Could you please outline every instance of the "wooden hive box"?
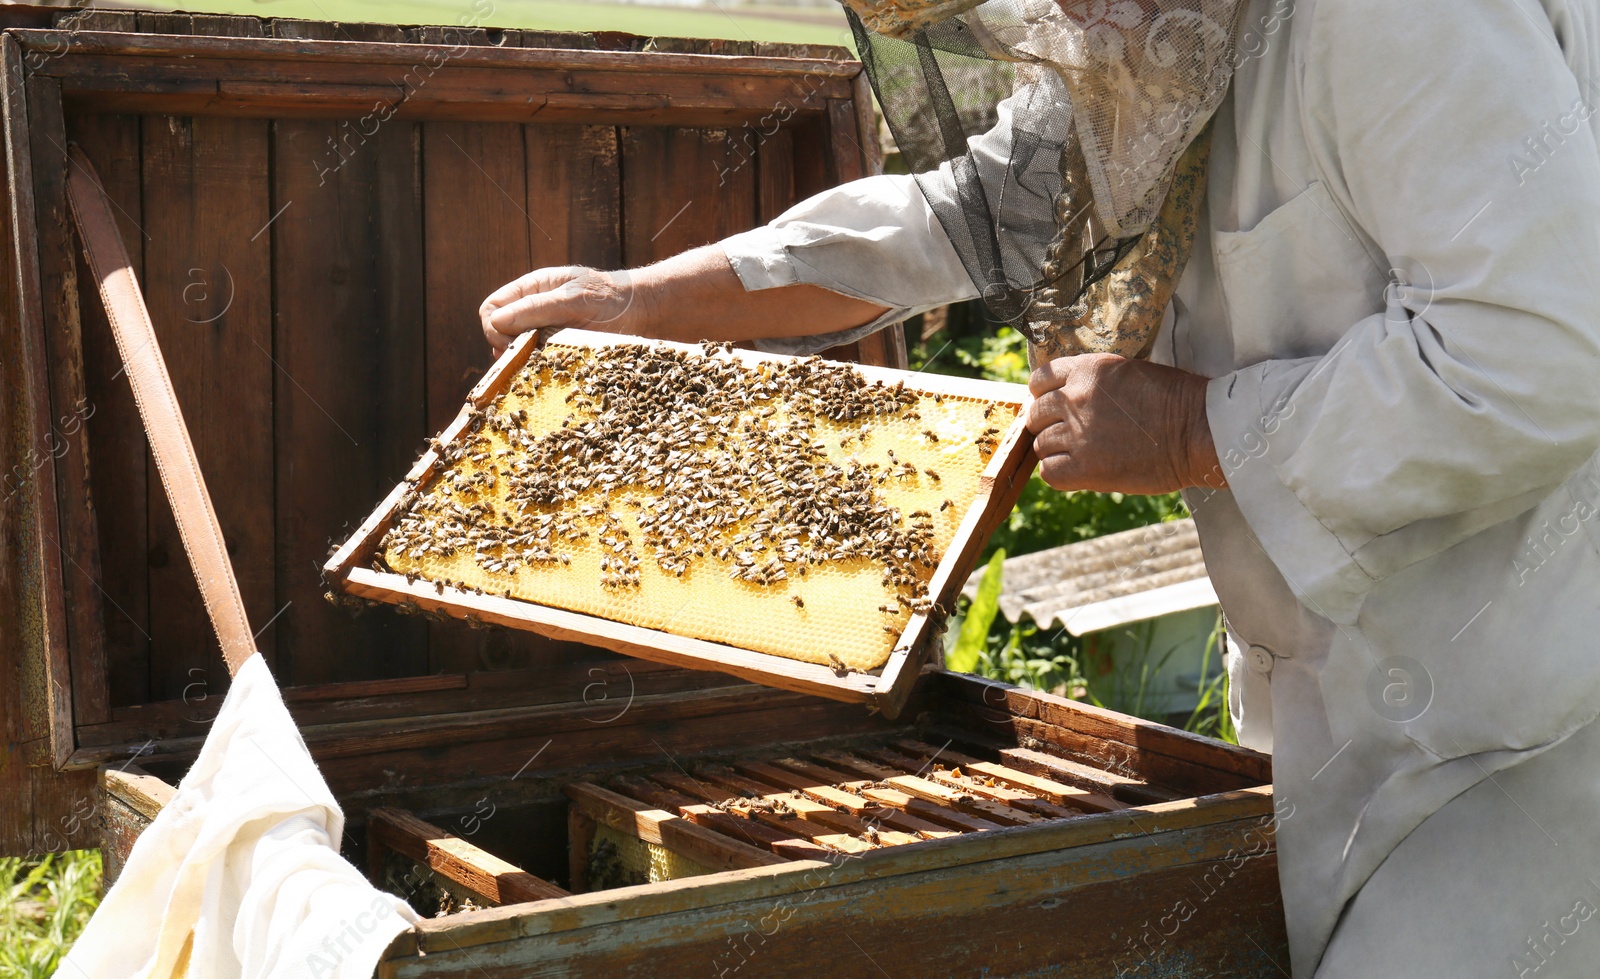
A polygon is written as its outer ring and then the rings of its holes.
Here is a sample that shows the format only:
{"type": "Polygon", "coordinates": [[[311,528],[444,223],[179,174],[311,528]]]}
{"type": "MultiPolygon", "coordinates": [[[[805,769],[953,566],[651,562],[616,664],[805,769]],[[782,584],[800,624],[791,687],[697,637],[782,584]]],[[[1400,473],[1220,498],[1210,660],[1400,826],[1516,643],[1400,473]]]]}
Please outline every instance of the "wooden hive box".
{"type": "MultiPolygon", "coordinates": [[[[483,909],[433,920],[392,947],[383,975],[563,975],[812,974],[821,962],[846,975],[1101,975],[1189,968],[1190,974],[1277,975],[1284,957],[1267,758],[1045,695],[930,669],[896,723],[851,705],[532,636],[370,610],[356,618],[322,600],[321,562],[403,475],[427,436],[444,427],[489,361],[474,315],[484,294],[527,269],[549,264],[637,265],[755,225],[815,191],[873,169],[870,101],[858,65],[836,49],[171,14],[0,8],[6,166],[0,323],[0,671],[0,721],[0,852],[105,846],[109,875],[193,759],[228,683],[66,210],[63,181],[71,141],[91,158],[115,206],[187,418],[259,641],[310,748],[351,820],[344,851],[384,884],[483,909]],[[679,868],[640,884],[594,874],[597,836],[679,868]],[[748,799],[786,793],[788,814],[749,813],[748,799]]],[[[905,358],[893,330],[833,356],[895,367],[905,358]]]]}

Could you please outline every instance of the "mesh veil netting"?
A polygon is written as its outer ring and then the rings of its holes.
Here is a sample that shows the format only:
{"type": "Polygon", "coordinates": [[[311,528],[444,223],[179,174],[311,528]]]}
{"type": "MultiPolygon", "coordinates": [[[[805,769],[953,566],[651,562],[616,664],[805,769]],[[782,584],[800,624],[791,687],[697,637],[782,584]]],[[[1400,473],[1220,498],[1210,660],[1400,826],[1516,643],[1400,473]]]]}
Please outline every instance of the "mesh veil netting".
{"type": "MultiPolygon", "coordinates": [[[[1240,0],[845,0],[861,58],[902,155],[992,313],[1039,344],[1064,323],[1085,321],[1089,304],[1115,302],[1115,297],[1090,291],[1115,270],[1120,274],[1146,258],[1140,238],[1162,223],[1189,222],[1171,277],[1182,270],[1195,215],[1165,206],[1176,173],[1226,92],[1234,64],[1234,39],[1240,0]]],[[[1147,293],[1152,274],[1135,275],[1147,293]]],[[[1198,164],[1203,191],[1203,149],[1198,164]]]]}

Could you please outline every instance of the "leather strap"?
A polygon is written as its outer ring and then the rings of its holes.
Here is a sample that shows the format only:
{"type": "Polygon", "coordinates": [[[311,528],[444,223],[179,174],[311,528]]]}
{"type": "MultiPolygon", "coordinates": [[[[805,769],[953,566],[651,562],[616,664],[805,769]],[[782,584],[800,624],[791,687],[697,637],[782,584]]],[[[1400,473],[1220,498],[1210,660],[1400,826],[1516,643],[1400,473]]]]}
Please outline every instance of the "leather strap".
{"type": "Polygon", "coordinates": [[[176,523],[231,676],[257,650],[215,511],[199,468],[192,443],[146,307],[103,186],[87,158],[75,144],[69,148],[68,199],[97,285],[176,523]]]}

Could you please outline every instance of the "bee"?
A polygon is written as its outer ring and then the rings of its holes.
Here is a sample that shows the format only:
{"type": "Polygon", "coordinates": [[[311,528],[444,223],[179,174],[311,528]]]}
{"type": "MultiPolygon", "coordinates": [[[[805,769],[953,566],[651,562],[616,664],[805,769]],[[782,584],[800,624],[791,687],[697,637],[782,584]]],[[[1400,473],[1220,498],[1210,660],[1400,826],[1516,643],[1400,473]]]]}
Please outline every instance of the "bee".
{"type": "Polygon", "coordinates": [[[990,418],[997,406],[996,403],[991,402],[985,406],[983,413],[983,417],[986,421],[990,418]]]}
{"type": "Polygon", "coordinates": [[[937,483],[941,481],[941,477],[936,471],[931,468],[928,468],[923,471],[933,482],[937,483]]]}
{"type": "Polygon", "coordinates": [[[939,512],[944,512],[954,505],[952,500],[946,498],[941,504],[939,508],[939,512]]]}
{"type": "Polygon", "coordinates": [[[828,655],[829,664],[836,676],[843,677],[847,675],[850,671],[844,662],[835,654],[830,652],[828,655]]]}
{"type": "Polygon", "coordinates": [[[803,610],[805,607],[805,603],[803,599],[800,595],[796,594],[791,596],[791,599],[797,608],[803,610]]]}
{"type": "Polygon", "coordinates": [[[924,429],[921,434],[931,442],[937,444],[939,441],[937,434],[930,429],[924,429]]]}

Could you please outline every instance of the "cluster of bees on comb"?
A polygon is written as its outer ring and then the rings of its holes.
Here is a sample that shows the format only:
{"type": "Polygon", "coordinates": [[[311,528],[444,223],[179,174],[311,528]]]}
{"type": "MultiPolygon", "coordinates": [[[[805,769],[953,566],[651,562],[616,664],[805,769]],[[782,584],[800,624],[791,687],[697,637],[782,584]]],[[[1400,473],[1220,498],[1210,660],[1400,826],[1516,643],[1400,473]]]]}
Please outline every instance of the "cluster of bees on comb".
{"type": "MultiPolygon", "coordinates": [[[[891,481],[937,487],[940,473],[896,458],[891,448],[887,462],[831,459],[818,421],[824,420],[843,451],[873,439],[874,422],[920,419],[914,408],[924,395],[897,385],[869,381],[851,367],[814,358],[744,364],[726,344],[703,344],[700,352],[646,344],[622,344],[591,349],[553,346],[534,351],[502,397],[471,415],[466,429],[448,445],[434,444],[445,465],[442,476],[407,496],[379,551],[415,559],[469,553],[483,571],[509,575],[522,569],[570,563],[573,547],[592,540],[600,549],[600,586],[615,590],[638,589],[643,561],[680,579],[699,563],[712,560],[736,580],[762,587],[805,575],[811,566],[860,559],[875,562],[899,602],[883,611],[943,612],[919,591],[937,562],[932,511],[901,512],[882,492],[891,481]],[[566,393],[567,415],[555,429],[536,431],[525,407],[547,384],[566,393]]],[[[996,450],[998,429],[988,429],[975,442],[981,460],[996,450]]],[[[789,599],[803,610],[805,600],[798,592],[789,599]]]]}

